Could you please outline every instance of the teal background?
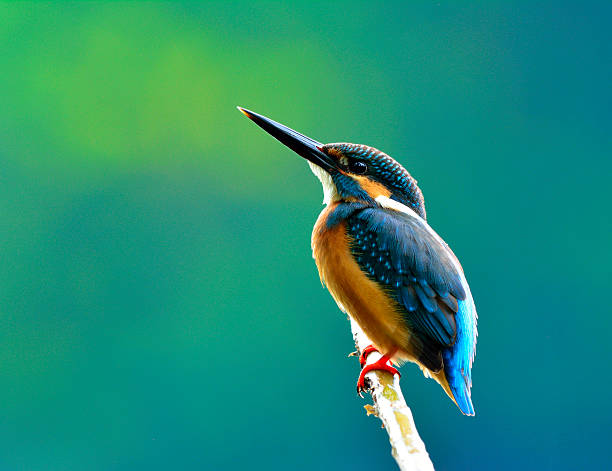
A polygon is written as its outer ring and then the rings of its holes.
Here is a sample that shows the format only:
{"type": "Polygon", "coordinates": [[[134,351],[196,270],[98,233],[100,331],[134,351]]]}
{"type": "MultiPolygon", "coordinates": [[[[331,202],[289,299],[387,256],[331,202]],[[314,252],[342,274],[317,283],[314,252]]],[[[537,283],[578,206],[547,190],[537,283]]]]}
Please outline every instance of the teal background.
{"type": "Polygon", "coordinates": [[[321,208],[322,189],[303,162],[236,111],[236,104],[253,109],[324,142],[346,141],[371,144],[397,158],[417,178],[425,194],[430,224],[450,243],[464,265],[480,315],[473,395],[477,417],[464,418],[436,384],[410,364],[402,369],[403,388],[434,462],[439,470],[602,469],[609,464],[610,409],[610,288],[612,71],[610,2],[442,2],[354,3],[285,2],[18,4],[0,4],[0,470],[394,469],[386,435],[354,392],[358,363],[345,357],[353,348],[348,323],[319,282],[309,248],[311,228],[321,208]]]}

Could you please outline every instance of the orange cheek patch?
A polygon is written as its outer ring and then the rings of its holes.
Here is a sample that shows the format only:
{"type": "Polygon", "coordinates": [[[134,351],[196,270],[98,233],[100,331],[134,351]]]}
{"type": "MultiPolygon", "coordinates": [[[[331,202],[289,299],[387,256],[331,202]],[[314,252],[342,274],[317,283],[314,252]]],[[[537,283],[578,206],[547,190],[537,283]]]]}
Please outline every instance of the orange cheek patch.
{"type": "Polygon", "coordinates": [[[379,196],[390,197],[391,193],[385,186],[364,176],[352,176],[356,180],[363,190],[367,192],[370,197],[374,199],[379,196]]]}

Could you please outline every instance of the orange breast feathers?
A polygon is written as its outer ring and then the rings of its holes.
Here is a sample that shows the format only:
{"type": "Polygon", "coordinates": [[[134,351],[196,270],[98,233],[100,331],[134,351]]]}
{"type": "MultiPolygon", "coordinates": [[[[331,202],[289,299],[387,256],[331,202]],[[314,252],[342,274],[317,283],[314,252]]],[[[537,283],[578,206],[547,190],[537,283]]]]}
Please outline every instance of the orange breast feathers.
{"type": "Polygon", "coordinates": [[[359,267],[350,250],[350,238],[347,233],[345,223],[342,222],[329,229],[326,223],[328,217],[338,203],[328,206],[320,215],[314,228],[312,236],[312,249],[322,283],[327,287],[340,308],[356,321],[380,352],[387,354],[395,361],[415,361],[410,346],[411,334],[400,314],[397,303],[375,282],[370,279],[359,267]]]}

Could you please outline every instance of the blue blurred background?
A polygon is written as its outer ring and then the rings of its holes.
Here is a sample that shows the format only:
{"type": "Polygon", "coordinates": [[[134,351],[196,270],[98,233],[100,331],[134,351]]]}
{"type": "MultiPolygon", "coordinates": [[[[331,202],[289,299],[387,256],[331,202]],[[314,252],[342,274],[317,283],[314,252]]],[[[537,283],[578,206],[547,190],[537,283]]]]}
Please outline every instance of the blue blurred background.
{"type": "Polygon", "coordinates": [[[348,323],[319,282],[310,251],[310,231],[321,208],[322,189],[303,161],[236,112],[235,105],[247,106],[324,142],[345,141],[371,144],[397,158],[417,178],[426,198],[429,222],[450,244],[464,264],[480,314],[478,351],[474,369],[475,418],[463,417],[438,386],[411,365],[402,369],[403,388],[434,462],[440,470],[601,469],[609,465],[611,328],[610,289],[612,71],[610,2],[482,2],[459,6],[457,2],[340,3],[296,2],[13,4],[0,4],[0,470],[394,469],[387,439],[377,420],[366,416],[354,389],[359,365],[345,356],[353,347],[348,323]]]}

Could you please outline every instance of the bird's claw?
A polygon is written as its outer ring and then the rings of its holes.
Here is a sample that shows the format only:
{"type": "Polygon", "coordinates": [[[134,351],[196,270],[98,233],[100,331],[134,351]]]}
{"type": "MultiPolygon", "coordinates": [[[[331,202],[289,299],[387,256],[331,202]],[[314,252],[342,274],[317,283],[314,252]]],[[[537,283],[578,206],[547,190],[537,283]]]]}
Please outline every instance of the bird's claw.
{"type": "Polygon", "coordinates": [[[368,357],[370,353],[377,352],[379,351],[372,345],[367,345],[363,350],[359,356],[359,361],[362,367],[365,366],[368,357]]]}
{"type": "Polygon", "coordinates": [[[374,346],[370,345],[368,347],[364,348],[359,358],[362,368],[357,383],[357,392],[361,398],[363,397],[362,393],[370,389],[370,387],[365,385],[365,375],[371,371],[378,370],[386,371],[392,375],[396,374],[401,376],[398,370],[390,364],[390,357],[387,355],[382,355],[380,359],[373,363],[368,365],[366,363],[368,355],[375,351],[379,352],[374,346]]]}

